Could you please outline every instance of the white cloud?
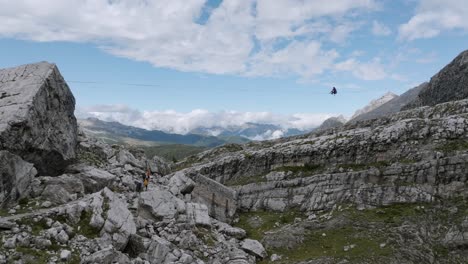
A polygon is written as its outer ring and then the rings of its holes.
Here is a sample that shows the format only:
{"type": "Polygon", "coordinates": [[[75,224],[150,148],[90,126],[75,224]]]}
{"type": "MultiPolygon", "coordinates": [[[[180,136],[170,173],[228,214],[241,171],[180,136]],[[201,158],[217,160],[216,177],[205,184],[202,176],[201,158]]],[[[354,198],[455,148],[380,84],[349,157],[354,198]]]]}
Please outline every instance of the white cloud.
{"type": "Polygon", "coordinates": [[[388,36],[392,33],[391,29],[387,26],[374,20],[372,26],[372,33],[377,36],[388,36]]]}
{"type": "Polygon", "coordinates": [[[468,23],[466,23],[468,15],[468,6],[465,0],[420,0],[419,5],[414,15],[407,23],[403,24],[399,27],[399,38],[403,40],[413,40],[423,38],[429,38],[434,37],[445,31],[458,29],[466,31],[468,30],[468,23]]]}
{"type": "MultiPolygon", "coordinates": [[[[198,109],[185,113],[170,110],[164,111],[145,111],[141,112],[122,105],[98,105],[89,107],[77,109],[76,114],[79,118],[95,117],[107,121],[114,121],[133,126],[153,130],[160,130],[172,133],[185,134],[197,128],[214,128],[213,134],[219,133],[219,127],[224,129],[235,126],[242,126],[248,123],[267,124],[276,125],[284,129],[295,128],[301,130],[308,130],[318,126],[326,119],[335,115],[326,113],[300,113],[288,115],[283,115],[266,112],[240,112],[234,111],[210,112],[206,110],[198,109]]],[[[258,136],[265,139],[278,137],[282,136],[283,130],[273,130],[263,135],[258,136]]]]}
{"type": "Polygon", "coordinates": [[[343,43],[348,37],[352,32],[359,28],[359,25],[349,22],[334,27],[330,34],[330,41],[337,43],[343,43]]]}
{"type": "Polygon", "coordinates": [[[20,1],[0,0],[0,37],[15,38],[44,42],[57,41],[92,43],[111,54],[135,60],[149,62],[155,66],[187,71],[220,74],[253,75],[265,75],[290,74],[309,77],[329,69],[338,57],[338,52],[331,48],[325,48],[320,42],[327,41],[343,42],[356,27],[345,18],[364,11],[373,10],[377,7],[375,0],[343,0],[329,1],[325,4],[318,0],[275,0],[273,5],[271,0],[224,0],[217,8],[209,9],[205,8],[206,0],[162,0],[158,1],[136,0],[83,0],[79,1],[45,0],[40,1],[26,0],[20,1]],[[204,10],[209,10],[209,18],[202,24],[198,23],[204,10]],[[290,60],[287,55],[293,56],[290,60]]]}
{"type": "Polygon", "coordinates": [[[338,63],[335,68],[339,71],[348,71],[352,72],[355,77],[365,80],[380,80],[386,78],[387,74],[383,66],[378,58],[376,58],[369,62],[361,62],[355,59],[356,58],[352,58],[345,61],[338,63]]]}
{"type": "Polygon", "coordinates": [[[302,76],[307,77],[311,77],[312,75],[319,74],[332,67],[333,64],[336,58],[338,58],[338,54],[335,50],[323,51],[319,42],[312,41],[307,43],[294,41],[283,49],[275,50],[269,48],[262,51],[253,56],[250,63],[250,68],[249,75],[263,75],[291,73],[297,73],[302,76]]]}

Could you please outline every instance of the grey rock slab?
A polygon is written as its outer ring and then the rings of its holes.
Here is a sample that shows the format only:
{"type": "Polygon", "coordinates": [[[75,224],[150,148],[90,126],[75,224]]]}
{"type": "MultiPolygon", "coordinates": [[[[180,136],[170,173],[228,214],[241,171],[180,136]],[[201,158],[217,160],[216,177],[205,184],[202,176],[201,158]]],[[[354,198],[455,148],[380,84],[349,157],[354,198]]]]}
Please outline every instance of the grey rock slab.
{"type": "Polygon", "coordinates": [[[62,250],[60,253],[60,260],[64,261],[68,261],[71,257],[71,251],[67,250],[62,250]]]}
{"type": "Polygon", "coordinates": [[[64,204],[69,202],[73,200],[72,196],[70,194],[66,189],[59,185],[47,185],[41,195],[41,198],[44,200],[49,201],[56,204],[64,204]]]}
{"type": "Polygon", "coordinates": [[[263,246],[259,241],[250,239],[246,239],[241,242],[241,248],[245,251],[256,256],[257,257],[261,259],[262,259],[268,256],[267,255],[266,251],[263,246]]]}
{"type": "Polygon", "coordinates": [[[211,227],[211,222],[207,206],[203,204],[193,203],[187,203],[186,206],[186,213],[190,224],[194,225],[207,227],[211,227]]]}
{"type": "Polygon", "coordinates": [[[16,225],[15,223],[5,220],[4,220],[0,218],[0,230],[9,230],[15,227],[16,225]]]}
{"type": "Polygon", "coordinates": [[[67,167],[67,172],[71,173],[75,177],[81,180],[84,186],[85,193],[93,193],[101,190],[106,187],[110,187],[116,180],[116,176],[106,171],[84,164],[78,164],[67,167]]]}
{"type": "Polygon", "coordinates": [[[223,234],[228,235],[226,236],[233,237],[239,239],[244,239],[246,236],[246,231],[240,228],[229,226],[231,225],[221,222],[217,222],[216,224],[218,227],[218,231],[223,234]]]}
{"type": "Polygon", "coordinates": [[[169,180],[168,186],[169,186],[171,193],[175,195],[180,194],[187,194],[191,193],[195,186],[195,182],[186,176],[183,171],[179,171],[174,174],[169,180]]]}
{"type": "Polygon", "coordinates": [[[13,238],[9,238],[4,242],[3,247],[6,249],[12,249],[16,248],[16,237],[11,237],[13,238]]]}
{"type": "Polygon", "coordinates": [[[168,191],[164,190],[160,188],[156,188],[149,191],[142,192],[140,195],[139,206],[138,213],[139,211],[139,216],[148,219],[175,219],[179,212],[185,211],[185,203],[180,199],[176,197],[168,191]]]}
{"type": "Polygon", "coordinates": [[[30,185],[34,177],[37,173],[36,169],[34,168],[32,164],[25,161],[18,156],[7,151],[0,151],[0,190],[2,190],[0,193],[0,205],[5,203],[17,201],[18,199],[23,198],[28,196],[30,192],[30,185]]]}
{"type": "Polygon", "coordinates": [[[130,259],[124,254],[112,248],[108,248],[96,252],[89,256],[83,258],[82,262],[80,263],[85,264],[93,264],[97,263],[104,264],[114,264],[112,263],[126,264],[131,263],[130,259]]]}
{"type": "Polygon", "coordinates": [[[172,250],[173,246],[170,242],[156,235],[154,235],[151,239],[152,241],[149,246],[147,252],[146,257],[150,262],[152,264],[161,264],[166,263],[166,259],[169,255],[172,250]]]}
{"type": "Polygon", "coordinates": [[[31,64],[0,70],[0,149],[6,149],[20,156],[25,160],[34,164],[40,175],[59,175],[70,161],[75,158],[77,141],[77,123],[74,115],[75,105],[74,96],[55,65],[45,62],[31,64]]]}
{"type": "Polygon", "coordinates": [[[114,247],[119,250],[123,250],[127,244],[130,236],[131,235],[136,233],[136,226],[133,215],[128,209],[127,203],[121,199],[114,193],[107,188],[105,188],[102,193],[105,198],[104,202],[104,206],[109,206],[106,215],[106,219],[103,227],[103,231],[109,234],[111,234],[114,247]]]}

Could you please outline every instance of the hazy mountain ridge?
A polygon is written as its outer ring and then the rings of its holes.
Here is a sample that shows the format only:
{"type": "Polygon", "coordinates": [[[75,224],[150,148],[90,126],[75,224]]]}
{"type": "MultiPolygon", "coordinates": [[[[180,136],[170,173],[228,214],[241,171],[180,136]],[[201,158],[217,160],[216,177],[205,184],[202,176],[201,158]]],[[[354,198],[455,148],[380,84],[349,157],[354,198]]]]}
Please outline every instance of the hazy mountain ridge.
{"type": "Polygon", "coordinates": [[[131,126],[127,126],[117,122],[108,122],[100,120],[96,118],[90,118],[86,119],[82,119],[78,120],[79,125],[89,133],[93,134],[97,137],[105,139],[108,138],[124,142],[129,138],[156,144],[181,144],[208,147],[213,147],[229,143],[240,143],[247,142],[250,140],[239,137],[226,137],[222,138],[213,136],[207,136],[195,134],[188,134],[184,135],[167,133],[157,130],[148,130],[131,126]]]}
{"type": "Polygon", "coordinates": [[[380,107],[386,103],[398,97],[399,96],[391,92],[387,92],[386,94],[381,97],[377,99],[372,100],[369,104],[362,108],[357,110],[353,115],[351,119],[357,118],[356,117],[370,112],[380,107]]]}
{"type": "Polygon", "coordinates": [[[395,113],[401,111],[403,107],[412,102],[417,98],[420,91],[426,87],[428,83],[426,82],[407,91],[399,96],[396,97],[371,111],[356,116],[348,122],[354,122],[362,120],[371,119],[386,116],[384,115],[395,113]]]}
{"type": "Polygon", "coordinates": [[[266,140],[303,134],[310,132],[313,129],[307,130],[301,130],[294,128],[284,128],[280,126],[272,124],[265,124],[253,123],[249,122],[239,126],[218,127],[200,127],[190,131],[190,133],[202,135],[206,136],[229,137],[238,137],[247,138],[251,140],[266,140]]]}

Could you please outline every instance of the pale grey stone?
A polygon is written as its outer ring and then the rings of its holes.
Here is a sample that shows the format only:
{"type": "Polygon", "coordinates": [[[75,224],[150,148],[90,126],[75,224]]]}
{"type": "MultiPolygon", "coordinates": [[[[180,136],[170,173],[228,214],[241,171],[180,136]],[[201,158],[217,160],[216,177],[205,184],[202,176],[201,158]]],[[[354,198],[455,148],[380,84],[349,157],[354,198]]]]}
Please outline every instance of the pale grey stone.
{"type": "Polygon", "coordinates": [[[75,100],[68,86],[55,65],[45,62],[25,65],[19,67],[0,70],[0,149],[5,149],[15,153],[35,165],[41,175],[58,175],[75,156],[75,150],[77,143],[77,123],[74,115],[75,105],[75,100]]]}
{"type": "Polygon", "coordinates": [[[252,254],[261,259],[265,258],[267,255],[266,251],[261,243],[256,240],[248,239],[244,239],[241,244],[241,248],[247,252],[252,254]]]}
{"type": "MultiPolygon", "coordinates": [[[[0,192],[0,205],[10,202],[13,202],[28,196],[31,190],[30,185],[34,177],[37,173],[36,169],[34,168],[32,164],[25,161],[18,156],[7,151],[0,150],[0,188],[3,192],[0,192]]],[[[0,139],[1,141],[1,134],[0,139]]]]}

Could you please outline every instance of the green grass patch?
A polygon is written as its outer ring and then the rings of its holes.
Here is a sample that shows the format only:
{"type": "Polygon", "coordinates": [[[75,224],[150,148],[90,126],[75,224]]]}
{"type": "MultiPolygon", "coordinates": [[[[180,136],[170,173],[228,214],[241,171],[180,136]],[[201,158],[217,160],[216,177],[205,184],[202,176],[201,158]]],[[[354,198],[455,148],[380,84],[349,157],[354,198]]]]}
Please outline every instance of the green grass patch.
{"type": "Polygon", "coordinates": [[[229,186],[240,186],[249,184],[253,183],[257,183],[266,182],[267,180],[265,176],[267,174],[260,174],[262,175],[257,175],[248,177],[244,177],[234,178],[224,182],[224,185],[229,186]]]}
{"type": "Polygon", "coordinates": [[[229,152],[235,152],[242,151],[243,149],[243,147],[241,145],[237,144],[226,144],[221,147],[222,148],[229,152]]]}
{"type": "Polygon", "coordinates": [[[207,147],[187,145],[181,144],[167,144],[169,145],[151,146],[139,146],[137,147],[143,149],[147,157],[150,158],[157,156],[165,158],[167,160],[174,161],[181,160],[185,158],[202,152],[208,149],[207,147]]]}
{"type": "Polygon", "coordinates": [[[296,263],[322,257],[331,257],[336,260],[340,260],[345,259],[352,262],[373,259],[379,257],[391,255],[393,249],[389,246],[380,249],[380,244],[384,242],[385,238],[376,234],[371,234],[366,230],[357,228],[350,225],[338,228],[316,231],[310,231],[306,234],[304,243],[291,249],[278,249],[274,252],[283,256],[284,261],[278,263],[296,263]],[[344,247],[354,245],[354,247],[345,252],[344,247]]]}
{"type": "Polygon", "coordinates": [[[303,166],[284,166],[274,169],[274,171],[282,171],[287,172],[289,171],[293,173],[293,174],[306,173],[316,173],[322,171],[324,167],[322,165],[316,164],[306,164],[303,166]]]}
{"type": "Polygon", "coordinates": [[[29,199],[25,197],[23,198],[21,198],[18,202],[18,204],[22,207],[27,206],[29,202],[29,199]]]}
{"type": "Polygon", "coordinates": [[[83,211],[81,215],[80,220],[78,223],[76,231],[80,234],[90,239],[93,239],[99,237],[100,230],[96,228],[93,227],[89,224],[92,216],[92,211],[83,211]]]}
{"type": "Polygon", "coordinates": [[[446,153],[451,153],[457,151],[459,151],[468,150],[468,140],[464,139],[459,139],[455,140],[449,140],[443,143],[438,145],[435,149],[435,150],[440,151],[446,153]]]}
{"type": "Polygon", "coordinates": [[[419,208],[422,206],[428,206],[428,204],[394,204],[392,205],[379,207],[374,209],[368,209],[359,211],[354,208],[349,209],[349,216],[353,221],[358,222],[381,222],[394,225],[398,225],[402,223],[405,219],[416,216],[423,213],[419,208]]]}
{"type": "Polygon", "coordinates": [[[101,157],[95,153],[81,149],[80,149],[77,154],[77,160],[78,160],[87,164],[90,165],[97,167],[101,167],[106,161],[101,157]]]}
{"type": "Polygon", "coordinates": [[[399,163],[404,164],[413,164],[417,162],[416,160],[410,159],[402,159],[398,160],[399,163]]]}
{"type": "Polygon", "coordinates": [[[305,217],[302,213],[297,210],[291,210],[284,212],[270,212],[266,211],[246,212],[241,213],[239,217],[239,222],[235,224],[235,226],[244,229],[249,237],[260,241],[264,237],[264,232],[276,229],[287,224],[293,223],[295,218],[300,217],[305,217]],[[254,224],[255,221],[258,224],[254,224]]]}
{"type": "Polygon", "coordinates": [[[216,243],[216,238],[212,235],[211,231],[205,228],[202,228],[198,227],[200,228],[195,228],[193,232],[197,237],[198,238],[202,240],[204,244],[210,247],[213,247],[216,243]]]}
{"type": "Polygon", "coordinates": [[[16,247],[16,252],[20,253],[23,255],[20,259],[24,262],[22,263],[33,264],[47,264],[49,259],[53,256],[46,251],[44,250],[38,250],[30,248],[20,247],[16,247]]]}
{"type": "MultiPolygon", "coordinates": [[[[281,172],[292,172],[292,174],[286,176],[285,179],[287,180],[305,176],[306,174],[311,175],[322,172],[325,168],[321,165],[313,164],[307,164],[303,166],[284,166],[273,169],[272,171],[281,172]]],[[[247,177],[241,177],[229,180],[224,183],[224,185],[229,186],[240,186],[249,184],[254,183],[260,183],[269,181],[265,176],[269,173],[265,173],[261,174],[247,177]]]]}
{"type": "Polygon", "coordinates": [[[43,230],[45,230],[49,228],[45,219],[44,218],[36,222],[31,218],[23,218],[15,221],[20,225],[24,225],[29,226],[32,228],[32,232],[31,233],[36,236],[43,230]]]}
{"type": "Polygon", "coordinates": [[[338,168],[342,168],[345,170],[349,170],[358,171],[365,170],[369,169],[373,167],[380,169],[381,169],[390,165],[390,163],[386,161],[377,161],[379,162],[375,162],[363,164],[342,164],[338,165],[338,168]]]}

